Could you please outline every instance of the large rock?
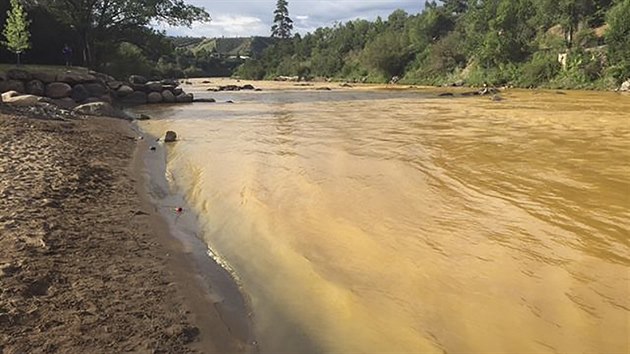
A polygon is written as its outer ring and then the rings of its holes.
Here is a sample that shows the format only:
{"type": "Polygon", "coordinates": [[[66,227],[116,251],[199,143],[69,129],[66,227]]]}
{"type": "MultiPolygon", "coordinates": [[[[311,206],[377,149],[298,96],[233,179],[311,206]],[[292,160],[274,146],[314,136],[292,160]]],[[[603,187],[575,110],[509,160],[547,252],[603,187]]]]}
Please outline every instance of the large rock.
{"type": "Polygon", "coordinates": [[[175,87],[179,85],[179,82],[177,80],[171,79],[165,79],[160,82],[164,85],[172,86],[176,86],[175,87]]]}
{"type": "Polygon", "coordinates": [[[70,97],[64,97],[66,98],[54,99],[53,98],[52,103],[61,108],[70,110],[79,105],[70,97]]]}
{"type": "Polygon", "coordinates": [[[33,79],[35,79],[41,81],[45,84],[51,83],[56,81],[56,74],[47,72],[36,72],[32,74],[33,79]]]}
{"type": "Polygon", "coordinates": [[[169,142],[173,142],[177,140],[177,136],[176,132],[172,131],[167,131],[165,135],[164,142],[169,143],[169,142]]]}
{"type": "Polygon", "coordinates": [[[164,102],[171,103],[177,102],[176,101],[176,97],[172,92],[168,90],[164,90],[161,94],[164,102]]]}
{"type": "Polygon", "coordinates": [[[622,84],[620,88],[620,91],[626,92],[630,91],[630,79],[629,79],[622,83],[622,84]]]}
{"type": "Polygon", "coordinates": [[[112,76],[94,71],[92,70],[91,70],[87,73],[94,76],[101,81],[105,82],[116,81],[112,76]]]}
{"type": "Polygon", "coordinates": [[[44,96],[45,92],[45,86],[43,82],[39,80],[32,80],[28,82],[27,82],[25,86],[26,86],[26,92],[33,95],[40,96],[44,96]]]}
{"type": "Polygon", "coordinates": [[[0,81],[0,93],[10,91],[16,91],[22,93],[26,92],[25,91],[25,86],[23,82],[18,80],[6,80],[4,81],[0,81]]]}
{"type": "Polygon", "coordinates": [[[163,91],[163,86],[161,82],[155,81],[151,81],[146,84],[146,88],[150,91],[155,92],[159,92],[163,91]]]}
{"type": "Polygon", "coordinates": [[[172,91],[175,96],[178,96],[182,94],[183,93],[183,89],[179,87],[177,87],[172,90],[172,91]]]}
{"type": "Polygon", "coordinates": [[[95,76],[89,74],[85,74],[72,72],[65,72],[57,75],[56,81],[61,82],[67,83],[73,85],[81,83],[85,83],[94,82],[97,80],[95,76]]]}
{"type": "Polygon", "coordinates": [[[114,80],[112,81],[107,81],[107,86],[112,90],[117,90],[124,84],[120,81],[114,80]]]}
{"type": "Polygon", "coordinates": [[[188,103],[193,102],[194,97],[192,93],[182,93],[176,97],[176,101],[179,103],[188,103]]]}
{"type": "Polygon", "coordinates": [[[40,96],[30,95],[23,95],[15,91],[9,91],[2,94],[2,102],[6,104],[17,106],[30,106],[35,105],[41,102],[46,102],[50,101],[40,96]]]}
{"type": "Polygon", "coordinates": [[[32,79],[32,75],[28,72],[24,70],[18,69],[12,69],[7,71],[7,75],[6,75],[8,79],[19,80],[25,81],[30,80],[32,79]]]}
{"type": "Polygon", "coordinates": [[[90,97],[90,93],[89,92],[83,84],[76,84],[72,89],[71,98],[77,102],[83,102],[90,97]]]}
{"type": "Polygon", "coordinates": [[[117,89],[116,93],[118,97],[125,97],[133,93],[134,91],[130,86],[126,85],[122,85],[117,89]]]}
{"type": "Polygon", "coordinates": [[[90,84],[85,84],[85,87],[92,97],[99,97],[104,95],[108,93],[108,90],[103,84],[99,83],[88,83],[90,84]]]}
{"type": "Polygon", "coordinates": [[[152,92],[147,95],[147,102],[150,103],[159,103],[163,101],[162,94],[159,92],[152,92]]]}
{"type": "Polygon", "coordinates": [[[104,102],[96,102],[90,103],[80,105],[73,109],[73,112],[78,114],[94,116],[104,116],[115,117],[119,116],[119,112],[115,110],[111,104],[104,102]]]}
{"type": "Polygon", "coordinates": [[[52,82],[54,83],[47,84],[45,92],[48,97],[55,99],[62,98],[70,96],[72,91],[72,87],[68,84],[64,82],[52,82]]]}
{"type": "Polygon", "coordinates": [[[139,91],[135,91],[123,98],[122,97],[122,102],[128,104],[143,104],[147,103],[147,97],[146,93],[139,91]]]}
{"type": "Polygon", "coordinates": [[[130,82],[128,83],[142,85],[146,84],[148,80],[143,76],[137,75],[131,75],[128,80],[130,82]]]}

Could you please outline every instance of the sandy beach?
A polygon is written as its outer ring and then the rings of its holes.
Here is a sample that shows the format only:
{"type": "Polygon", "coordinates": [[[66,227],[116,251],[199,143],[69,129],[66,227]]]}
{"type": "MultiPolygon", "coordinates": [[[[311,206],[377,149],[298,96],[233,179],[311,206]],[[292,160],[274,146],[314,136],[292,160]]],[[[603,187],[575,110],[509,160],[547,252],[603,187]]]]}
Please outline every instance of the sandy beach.
{"type": "Polygon", "coordinates": [[[143,180],[138,171],[140,157],[134,155],[139,142],[128,121],[106,118],[52,120],[29,117],[3,107],[0,113],[0,353],[75,352],[150,352],[154,353],[195,352],[243,352],[251,349],[229,327],[208,290],[209,284],[201,284],[197,268],[179,241],[169,235],[167,224],[142,195],[143,180]]]}

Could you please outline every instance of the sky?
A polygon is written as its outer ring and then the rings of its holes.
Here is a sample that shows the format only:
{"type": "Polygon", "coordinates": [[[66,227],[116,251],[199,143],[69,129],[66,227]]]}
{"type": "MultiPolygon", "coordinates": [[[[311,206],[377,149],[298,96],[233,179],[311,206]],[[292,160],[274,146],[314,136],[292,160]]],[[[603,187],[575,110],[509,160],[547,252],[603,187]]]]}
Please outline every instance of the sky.
{"type": "MultiPolygon", "coordinates": [[[[192,28],[180,27],[171,27],[161,24],[156,25],[158,29],[165,30],[169,35],[217,37],[223,37],[269,36],[273,20],[273,12],[276,6],[276,0],[186,0],[190,4],[205,8],[212,18],[210,23],[194,23],[192,28]]],[[[424,0],[324,0],[320,1],[312,0],[288,0],[289,6],[289,16],[294,22],[294,32],[302,34],[314,31],[317,27],[330,26],[337,22],[345,22],[359,18],[372,20],[379,16],[386,19],[389,14],[397,9],[402,9],[411,14],[420,13],[424,4],[424,0]]]]}

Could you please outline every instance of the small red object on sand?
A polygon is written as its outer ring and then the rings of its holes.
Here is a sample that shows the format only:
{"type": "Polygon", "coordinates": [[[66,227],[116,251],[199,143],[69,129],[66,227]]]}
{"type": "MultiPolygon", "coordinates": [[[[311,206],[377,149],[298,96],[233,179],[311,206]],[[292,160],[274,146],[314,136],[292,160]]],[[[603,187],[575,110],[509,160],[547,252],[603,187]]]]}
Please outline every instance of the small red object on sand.
{"type": "Polygon", "coordinates": [[[178,213],[182,213],[183,212],[183,208],[181,207],[179,207],[174,210],[178,213]]]}

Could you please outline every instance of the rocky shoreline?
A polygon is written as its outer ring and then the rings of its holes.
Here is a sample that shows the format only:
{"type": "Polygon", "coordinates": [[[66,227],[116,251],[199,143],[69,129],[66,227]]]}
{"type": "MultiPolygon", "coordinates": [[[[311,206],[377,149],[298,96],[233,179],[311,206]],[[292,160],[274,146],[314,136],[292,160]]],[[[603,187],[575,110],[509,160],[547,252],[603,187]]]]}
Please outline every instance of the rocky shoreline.
{"type": "Polygon", "coordinates": [[[162,103],[188,103],[193,102],[194,98],[193,94],[184,92],[177,80],[155,80],[151,81],[144,77],[137,75],[130,76],[127,81],[119,81],[110,76],[92,71],[79,72],[67,70],[58,73],[48,72],[33,72],[22,69],[12,69],[0,74],[0,90],[3,102],[19,106],[31,106],[37,104],[51,104],[64,109],[75,110],[80,113],[90,115],[113,116],[122,115],[114,108],[125,106],[162,103]]]}

